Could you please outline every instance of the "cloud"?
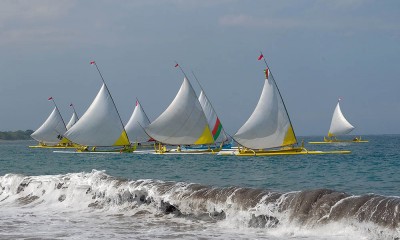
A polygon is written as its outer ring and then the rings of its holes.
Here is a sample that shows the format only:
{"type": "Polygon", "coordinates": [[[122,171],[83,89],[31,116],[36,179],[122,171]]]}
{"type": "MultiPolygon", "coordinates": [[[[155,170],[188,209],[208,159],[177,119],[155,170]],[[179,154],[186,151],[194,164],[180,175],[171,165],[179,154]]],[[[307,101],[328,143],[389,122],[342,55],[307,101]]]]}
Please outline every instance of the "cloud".
{"type": "Polygon", "coordinates": [[[49,0],[37,0],[33,1],[25,0],[2,0],[0,3],[0,21],[2,24],[10,22],[22,22],[40,20],[53,20],[67,15],[71,8],[75,6],[75,0],[59,0],[55,1],[49,0]]]}
{"type": "Polygon", "coordinates": [[[388,20],[377,18],[373,16],[354,16],[350,15],[346,16],[340,16],[335,15],[331,16],[327,15],[323,16],[319,15],[311,16],[295,16],[283,18],[284,17],[259,17],[243,14],[236,15],[226,15],[219,18],[218,23],[220,26],[231,27],[256,28],[273,29],[282,29],[284,30],[293,29],[323,31],[363,31],[365,32],[376,31],[395,32],[400,30],[400,24],[397,22],[392,22],[388,20]]]}
{"type": "Polygon", "coordinates": [[[278,28],[295,28],[300,26],[303,24],[299,21],[297,21],[290,19],[285,19],[263,18],[258,18],[256,17],[243,14],[239,14],[241,15],[232,15],[222,16],[219,20],[219,24],[223,26],[232,26],[251,27],[255,27],[278,28]]]}

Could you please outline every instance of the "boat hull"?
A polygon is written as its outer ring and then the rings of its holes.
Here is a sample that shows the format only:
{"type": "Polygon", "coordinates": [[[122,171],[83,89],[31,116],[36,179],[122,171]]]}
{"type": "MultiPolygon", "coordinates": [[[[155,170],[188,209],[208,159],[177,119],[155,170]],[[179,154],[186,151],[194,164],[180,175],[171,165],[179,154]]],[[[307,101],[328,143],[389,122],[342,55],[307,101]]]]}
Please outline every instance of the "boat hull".
{"type": "Polygon", "coordinates": [[[222,151],[217,154],[220,155],[226,155],[245,156],[271,156],[292,155],[312,155],[333,154],[348,154],[352,152],[348,150],[323,151],[309,150],[308,150],[304,148],[296,148],[292,149],[288,149],[268,150],[254,151],[250,150],[242,151],[238,150],[234,151],[222,151]]]}
{"type": "Polygon", "coordinates": [[[324,141],[318,142],[308,142],[311,144],[323,144],[340,143],[365,143],[370,142],[367,140],[362,140],[361,137],[356,138],[349,140],[342,140],[335,138],[328,138],[324,137],[324,141]]]}
{"type": "Polygon", "coordinates": [[[76,149],[80,147],[81,146],[50,146],[40,145],[37,145],[33,146],[28,146],[29,148],[33,148],[48,149],[76,149]]]}
{"type": "Polygon", "coordinates": [[[343,143],[367,143],[370,141],[366,140],[355,141],[349,140],[341,140],[343,141],[338,140],[336,141],[331,141],[315,142],[307,142],[310,144],[328,144],[343,143]]]}

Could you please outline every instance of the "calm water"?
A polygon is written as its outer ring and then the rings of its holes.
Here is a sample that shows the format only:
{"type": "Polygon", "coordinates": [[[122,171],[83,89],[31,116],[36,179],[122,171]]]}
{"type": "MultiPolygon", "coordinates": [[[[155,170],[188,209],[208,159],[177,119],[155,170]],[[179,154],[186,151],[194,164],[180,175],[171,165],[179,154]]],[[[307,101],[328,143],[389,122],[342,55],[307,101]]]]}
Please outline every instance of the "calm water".
{"type": "Polygon", "coordinates": [[[307,141],[318,141],[323,137],[305,137],[305,147],[310,150],[324,150],[343,149],[353,151],[348,155],[311,155],[264,157],[246,157],[199,155],[148,155],[126,154],[69,154],[55,153],[50,149],[28,149],[35,141],[0,142],[0,238],[79,239],[149,239],[162,238],[207,239],[212,238],[225,239],[393,239],[400,237],[400,155],[398,150],[400,146],[400,135],[383,135],[379,136],[364,136],[370,143],[323,145],[309,145],[307,141]]]}

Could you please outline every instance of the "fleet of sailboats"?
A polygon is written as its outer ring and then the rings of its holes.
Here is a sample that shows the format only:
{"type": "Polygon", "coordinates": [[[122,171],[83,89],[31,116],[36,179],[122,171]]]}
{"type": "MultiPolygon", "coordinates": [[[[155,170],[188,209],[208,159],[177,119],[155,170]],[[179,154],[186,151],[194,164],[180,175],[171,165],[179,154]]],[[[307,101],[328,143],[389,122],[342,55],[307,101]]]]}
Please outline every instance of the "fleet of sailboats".
{"type": "MultiPolygon", "coordinates": [[[[310,151],[304,148],[304,144],[299,146],[289,115],[275,80],[262,53],[258,60],[263,59],[266,65],[264,73],[265,79],[259,100],[252,114],[232,138],[226,133],[216,112],[196,77],[201,89],[199,97],[181,67],[177,64],[184,75],[184,79],[176,96],[164,112],[151,122],[147,116],[138,100],[129,121],[124,125],[108,88],[96,63],[92,60],[91,64],[95,65],[103,83],[97,95],[85,113],[79,118],[72,103],[73,115],[66,126],[53,98],[48,98],[54,102],[55,107],[49,117],[31,136],[40,143],[37,147],[73,147],[82,152],[135,152],[137,145],[153,143],[155,149],[147,152],[158,154],[210,154],[248,156],[290,155],[307,154],[341,154],[350,153],[350,151],[310,151]],[[222,150],[223,145],[230,138],[236,142],[237,147],[222,150]]],[[[332,120],[328,136],[332,137],[348,133],[354,128],[342,115],[338,101],[332,120]]]]}

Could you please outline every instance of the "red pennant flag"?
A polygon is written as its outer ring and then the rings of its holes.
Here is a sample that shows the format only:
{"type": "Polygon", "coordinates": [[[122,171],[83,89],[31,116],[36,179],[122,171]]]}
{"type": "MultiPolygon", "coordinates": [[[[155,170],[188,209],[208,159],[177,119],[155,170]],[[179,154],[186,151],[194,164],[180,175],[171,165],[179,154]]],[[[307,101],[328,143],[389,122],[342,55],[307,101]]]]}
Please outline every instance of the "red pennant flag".
{"type": "Polygon", "coordinates": [[[49,101],[53,99],[53,97],[49,97],[48,99],[49,101]]]}
{"type": "Polygon", "coordinates": [[[91,61],[90,63],[91,65],[95,64],[95,61],[91,61]]]}
{"type": "Polygon", "coordinates": [[[264,58],[263,54],[261,54],[258,58],[258,60],[260,60],[264,58]]]}
{"type": "Polygon", "coordinates": [[[269,75],[269,70],[267,67],[264,72],[265,72],[265,78],[268,79],[269,75]]]}
{"type": "Polygon", "coordinates": [[[180,66],[179,65],[178,62],[175,66],[176,67],[180,66]]]}

